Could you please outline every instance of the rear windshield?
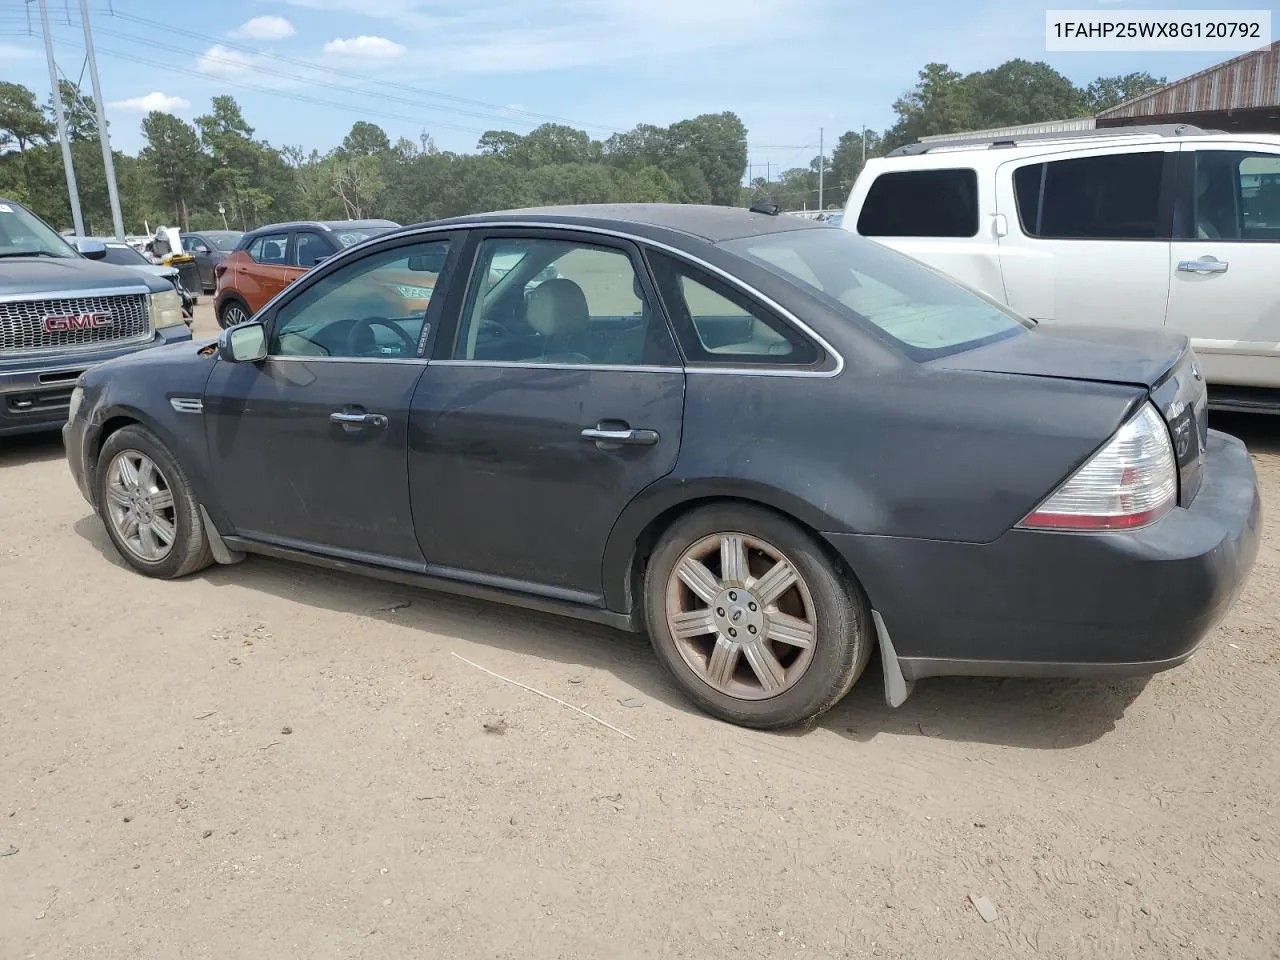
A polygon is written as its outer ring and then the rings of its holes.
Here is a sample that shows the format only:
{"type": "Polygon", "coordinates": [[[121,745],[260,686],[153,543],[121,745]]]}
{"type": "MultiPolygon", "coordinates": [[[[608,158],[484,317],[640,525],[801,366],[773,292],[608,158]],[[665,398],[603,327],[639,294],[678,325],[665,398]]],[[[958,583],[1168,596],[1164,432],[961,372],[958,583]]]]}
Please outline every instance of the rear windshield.
{"type": "Polygon", "coordinates": [[[801,229],[722,242],[721,247],[762,266],[828,301],[832,306],[886,335],[917,360],[955,353],[1023,332],[1031,324],[1002,306],[903,255],[841,229],[801,229]]]}
{"type": "Polygon", "coordinates": [[[216,234],[214,235],[206,235],[207,242],[218,250],[224,252],[232,252],[244,234],[216,234]]]}
{"type": "Polygon", "coordinates": [[[394,227],[378,227],[377,226],[335,230],[333,234],[343,248],[349,247],[378,235],[386,233],[394,227]]]}

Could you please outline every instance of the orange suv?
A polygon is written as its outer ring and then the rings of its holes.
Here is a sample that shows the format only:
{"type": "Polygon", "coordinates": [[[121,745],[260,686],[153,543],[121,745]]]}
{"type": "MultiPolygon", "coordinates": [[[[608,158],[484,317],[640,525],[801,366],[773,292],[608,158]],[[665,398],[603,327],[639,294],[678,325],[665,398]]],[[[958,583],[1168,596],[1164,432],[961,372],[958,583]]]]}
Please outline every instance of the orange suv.
{"type": "MultiPolygon", "coordinates": [[[[243,235],[233,252],[215,267],[216,283],[215,309],[219,324],[224,328],[246,321],[295,280],[316,264],[355,244],[401,226],[389,220],[350,220],[346,221],[304,221],[267,225],[243,235]]],[[[422,284],[420,274],[414,281],[415,286],[422,284]]],[[[427,292],[424,301],[431,295],[427,292]]]]}

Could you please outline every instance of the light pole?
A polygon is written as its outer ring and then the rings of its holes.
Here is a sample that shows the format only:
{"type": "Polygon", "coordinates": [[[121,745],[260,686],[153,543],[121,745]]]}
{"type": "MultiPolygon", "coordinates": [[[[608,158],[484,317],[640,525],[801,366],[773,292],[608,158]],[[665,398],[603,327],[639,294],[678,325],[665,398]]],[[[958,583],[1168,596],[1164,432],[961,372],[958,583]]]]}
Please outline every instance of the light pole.
{"type": "Polygon", "coordinates": [[[218,211],[222,218],[224,223],[224,230],[229,229],[226,217],[224,204],[220,201],[218,204],[218,211]]]}
{"type": "Polygon", "coordinates": [[[122,242],[125,238],[123,220],[103,99],[91,33],[87,0],[80,0],[82,23],[85,41],[88,67],[95,99],[95,107],[105,171],[109,201],[116,238],[122,242]]]}
{"type": "Polygon", "coordinates": [[[85,232],[70,144],[58,80],[56,63],[54,57],[47,7],[47,0],[38,0],[52,90],[52,100],[57,130],[60,142],[74,228],[77,236],[84,236],[85,232]]]}

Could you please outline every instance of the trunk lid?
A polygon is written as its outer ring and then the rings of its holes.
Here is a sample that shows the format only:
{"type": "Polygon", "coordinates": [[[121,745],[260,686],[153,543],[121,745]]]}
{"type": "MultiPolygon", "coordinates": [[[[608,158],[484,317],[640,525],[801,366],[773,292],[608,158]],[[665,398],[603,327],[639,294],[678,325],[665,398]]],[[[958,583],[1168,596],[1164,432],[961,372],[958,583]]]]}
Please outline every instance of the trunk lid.
{"type": "Polygon", "coordinates": [[[1179,503],[1186,507],[1199,489],[1207,434],[1207,388],[1187,337],[1172,332],[1072,326],[1039,325],[1027,333],[934,361],[929,365],[948,369],[1132,385],[1146,389],[1168,425],[1179,470],[1179,503]]]}

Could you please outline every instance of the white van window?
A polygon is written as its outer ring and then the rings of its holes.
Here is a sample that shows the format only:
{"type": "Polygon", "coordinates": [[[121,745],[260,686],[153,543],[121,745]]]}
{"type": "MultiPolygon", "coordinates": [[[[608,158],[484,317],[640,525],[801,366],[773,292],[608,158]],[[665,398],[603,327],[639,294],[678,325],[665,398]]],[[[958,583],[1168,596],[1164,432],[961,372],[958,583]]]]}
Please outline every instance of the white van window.
{"type": "Polygon", "coordinates": [[[976,236],[979,227],[977,174],[973,169],[935,169],[931,170],[888,172],[881,174],[872,182],[857,222],[857,233],[870,237],[910,237],[963,238],[976,236]]]}
{"type": "Polygon", "coordinates": [[[1159,151],[1087,157],[1033,164],[1017,169],[1013,177],[1019,222],[1026,236],[1043,239],[1109,240],[1148,240],[1160,238],[1160,191],[1166,153],[1159,151]]]}
{"type": "Polygon", "coordinates": [[[1280,155],[1237,151],[1198,151],[1195,156],[1195,174],[1193,192],[1190,198],[1195,239],[1235,241],[1280,241],[1280,155]]]}

